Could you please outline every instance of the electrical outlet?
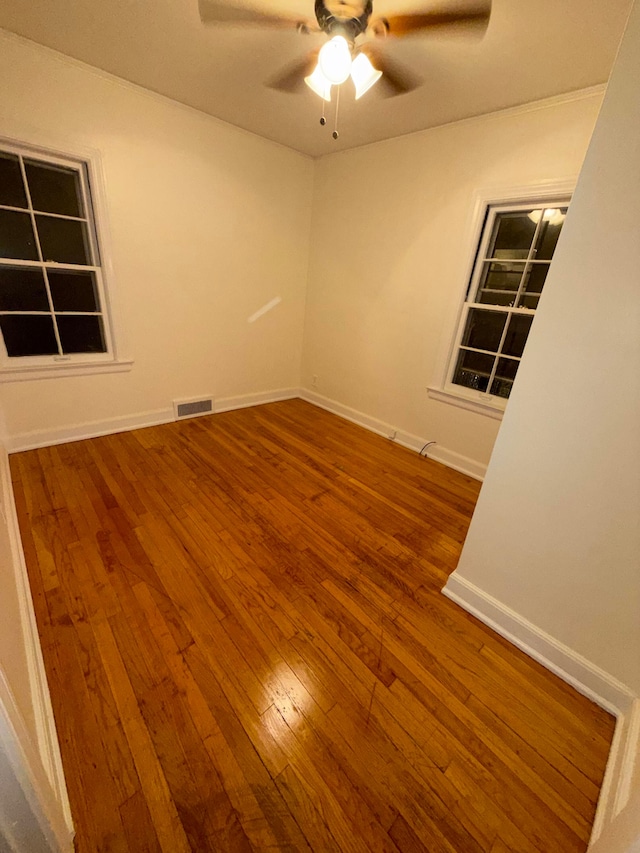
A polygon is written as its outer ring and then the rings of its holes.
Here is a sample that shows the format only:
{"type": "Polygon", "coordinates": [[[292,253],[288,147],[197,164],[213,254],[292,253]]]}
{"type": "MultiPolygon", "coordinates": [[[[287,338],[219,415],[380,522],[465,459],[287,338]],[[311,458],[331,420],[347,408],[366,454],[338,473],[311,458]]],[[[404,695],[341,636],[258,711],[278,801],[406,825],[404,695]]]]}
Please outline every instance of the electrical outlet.
{"type": "Polygon", "coordinates": [[[311,381],[312,388],[317,389],[318,387],[318,376],[313,374],[312,379],[312,383],[311,381]]]}

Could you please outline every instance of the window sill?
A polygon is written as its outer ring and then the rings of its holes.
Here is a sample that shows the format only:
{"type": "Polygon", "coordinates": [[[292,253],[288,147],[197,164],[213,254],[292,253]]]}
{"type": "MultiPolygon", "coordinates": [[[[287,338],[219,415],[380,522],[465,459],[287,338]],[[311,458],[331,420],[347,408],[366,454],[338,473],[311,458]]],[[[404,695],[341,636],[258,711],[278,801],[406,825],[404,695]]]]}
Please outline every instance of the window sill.
{"type": "Polygon", "coordinates": [[[429,398],[452,405],[496,419],[501,420],[506,406],[506,400],[503,405],[493,397],[478,392],[474,395],[467,395],[440,388],[429,386],[427,392],[429,398]]]}
{"type": "Polygon", "coordinates": [[[0,369],[0,383],[78,376],[108,373],[125,372],[131,370],[134,360],[115,360],[117,361],[57,364],[17,367],[9,367],[0,369]]]}

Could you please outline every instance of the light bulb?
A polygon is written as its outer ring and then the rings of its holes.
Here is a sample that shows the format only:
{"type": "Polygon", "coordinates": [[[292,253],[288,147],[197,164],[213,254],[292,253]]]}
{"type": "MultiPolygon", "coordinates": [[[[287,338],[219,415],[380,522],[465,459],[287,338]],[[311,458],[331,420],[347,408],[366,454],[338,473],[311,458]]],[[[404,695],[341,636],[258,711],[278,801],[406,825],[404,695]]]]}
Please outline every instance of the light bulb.
{"type": "Polygon", "coordinates": [[[349,76],[352,64],[349,46],[345,38],[341,36],[335,36],[321,48],[318,57],[318,65],[327,81],[333,84],[338,85],[344,82],[349,76]]]}
{"type": "Polygon", "coordinates": [[[382,75],[382,72],[374,68],[367,56],[360,52],[353,61],[351,68],[351,76],[355,86],[356,92],[356,100],[366,93],[379,79],[382,75]]]}
{"type": "Polygon", "coordinates": [[[304,78],[304,82],[318,95],[325,101],[331,101],[331,82],[326,79],[319,65],[317,65],[312,74],[304,78]]]}

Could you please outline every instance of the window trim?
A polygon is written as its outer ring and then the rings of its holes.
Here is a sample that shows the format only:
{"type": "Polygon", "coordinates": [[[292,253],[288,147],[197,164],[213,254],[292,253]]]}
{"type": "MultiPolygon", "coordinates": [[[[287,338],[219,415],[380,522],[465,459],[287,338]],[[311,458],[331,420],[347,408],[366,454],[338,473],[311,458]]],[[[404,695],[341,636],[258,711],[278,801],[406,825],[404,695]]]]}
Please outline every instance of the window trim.
{"type": "Polygon", "coordinates": [[[468,309],[467,296],[477,284],[476,258],[489,237],[483,234],[486,218],[490,207],[523,206],[565,201],[572,197],[578,177],[544,181],[526,185],[479,189],[474,194],[474,200],[465,231],[465,243],[467,250],[463,253],[459,276],[460,285],[452,295],[445,330],[441,339],[436,369],[431,384],[427,386],[427,394],[430,399],[461,408],[496,419],[502,419],[508,400],[485,392],[465,388],[450,381],[463,329],[462,319],[468,309]]]}
{"type": "MultiPolygon", "coordinates": [[[[8,152],[85,171],[86,180],[81,181],[83,203],[89,215],[87,222],[89,238],[94,256],[91,260],[100,264],[90,267],[96,274],[107,353],[78,353],[61,356],[32,356],[9,358],[4,343],[0,341],[0,383],[131,370],[133,360],[123,356],[123,341],[116,309],[117,304],[115,278],[112,262],[111,239],[106,201],[106,185],[101,152],[65,141],[41,138],[25,141],[11,137],[0,136],[0,148],[8,152]]],[[[47,263],[47,267],[71,268],[75,265],[47,263]]],[[[38,266],[42,265],[40,261],[32,263],[38,266]]],[[[15,263],[10,258],[6,262],[15,263]]]]}

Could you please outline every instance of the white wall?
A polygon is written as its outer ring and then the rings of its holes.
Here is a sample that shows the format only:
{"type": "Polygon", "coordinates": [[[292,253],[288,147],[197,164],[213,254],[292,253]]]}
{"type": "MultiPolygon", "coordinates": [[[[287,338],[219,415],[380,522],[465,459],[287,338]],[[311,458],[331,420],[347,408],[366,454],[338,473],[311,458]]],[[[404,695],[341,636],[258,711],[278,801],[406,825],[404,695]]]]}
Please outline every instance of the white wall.
{"type": "Polygon", "coordinates": [[[485,465],[488,461],[500,422],[427,398],[426,387],[436,379],[438,361],[451,336],[458,306],[464,292],[470,251],[469,221],[476,191],[578,176],[601,101],[600,92],[571,99],[482,117],[323,158],[316,166],[316,184],[303,361],[303,386],[310,389],[315,374],[319,394],[413,434],[435,440],[448,449],[485,465]]]}
{"type": "Polygon", "coordinates": [[[610,83],[545,288],[536,319],[455,576],[468,581],[627,686],[635,697],[640,695],[640,299],[640,6],[636,4],[610,83]]]}
{"type": "Polygon", "coordinates": [[[4,388],[7,427],[12,436],[170,408],[172,399],[209,393],[224,397],[298,386],[299,378],[312,194],[313,160],[93,70],[0,30],[0,135],[72,150],[76,145],[101,151],[105,176],[122,354],[136,360],[130,373],[12,383],[4,388]],[[282,304],[251,325],[247,318],[277,295],[282,304]]]}

